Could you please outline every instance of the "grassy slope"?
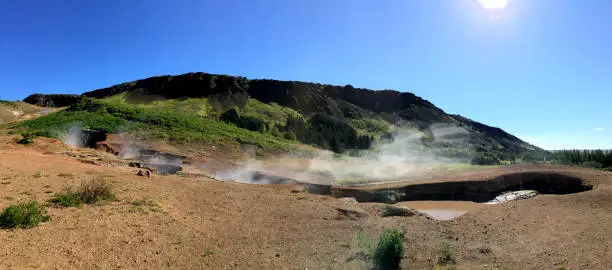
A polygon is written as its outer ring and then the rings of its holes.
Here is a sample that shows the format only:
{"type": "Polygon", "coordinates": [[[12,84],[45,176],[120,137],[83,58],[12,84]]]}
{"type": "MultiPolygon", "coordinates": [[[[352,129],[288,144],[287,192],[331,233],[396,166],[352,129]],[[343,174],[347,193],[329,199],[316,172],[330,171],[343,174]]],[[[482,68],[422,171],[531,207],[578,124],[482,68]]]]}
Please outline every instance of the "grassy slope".
{"type": "MultiPolygon", "coordinates": [[[[124,131],[133,133],[139,137],[167,140],[174,143],[183,143],[204,142],[224,145],[231,144],[235,142],[254,145],[271,150],[290,150],[295,144],[294,142],[256,132],[246,130],[217,120],[192,113],[186,109],[182,110],[176,108],[186,108],[185,104],[173,104],[179,101],[170,101],[157,106],[149,104],[144,106],[132,105],[111,100],[85,100],[59,112],[28,121],[14,124],[13,128],[26,132],[35,133],[45,136],[57,136],[76,124],[86,129],[100,130],[105,132],[124,131]]],[[[199,101],[188,101],[187,103],[203,107],[206,103],[199,101]]]]}
{"type": "MultiPolygon", "coordinates": [[[[141,138],[165,140],[175,144],[200,142],[235,147],[241,144],[252,144],[266,150],[277,151],[290,151],[298,145],[295,141],[287,140],[284,132],[278,132],[286,125],[289,118],[305,118],[302,114],[290,108],[273,103],[264,103],[252,98],[248,99],[241,107],[236,107],[240,115],[261,121],[266,127],[257,131],[252,131],[218,120],[220,115],[229,108],[222,108],[215,99],[201,98],[169,99],[153,95],[141,95],[136,92],[128,92],[97,100],[86,100],[63,111],[19,124],[12,125],[26,132],[57,137],[76,123],[84,128],[109,132],[120,131],[127,131],[141,138]]],[[[442,156],[452,157],[458,160],[467,161],[474,156],[483,156],[483,162],[478,164],[495,164],[494,160],[504,149],[489,149],[482,153],[476,153],[472,147],[459,145],[434,145],[431,150],[442,156]]],[[[376,138],[394,128],[388,123],[379,118],[346,119],[359,135],[365,135],[376,138]]],[[[428,135],[417,129],[404,127],[401,132],[422,136],[427,140],[428,135]]],[[[496,159],[507,160],[502,157],[496,159]]]]}

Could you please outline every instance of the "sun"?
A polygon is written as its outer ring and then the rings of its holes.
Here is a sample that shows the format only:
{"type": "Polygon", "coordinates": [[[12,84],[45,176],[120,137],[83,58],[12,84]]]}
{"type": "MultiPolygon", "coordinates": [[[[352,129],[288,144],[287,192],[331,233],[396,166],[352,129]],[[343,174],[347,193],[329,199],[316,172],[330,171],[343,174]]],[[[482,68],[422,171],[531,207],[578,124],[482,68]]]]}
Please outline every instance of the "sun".
{"type": "Polygon", "coordinates": [[[509,0],[478,0],[482,6],[486,9],[503,9],[509,4],[509,0]]]}

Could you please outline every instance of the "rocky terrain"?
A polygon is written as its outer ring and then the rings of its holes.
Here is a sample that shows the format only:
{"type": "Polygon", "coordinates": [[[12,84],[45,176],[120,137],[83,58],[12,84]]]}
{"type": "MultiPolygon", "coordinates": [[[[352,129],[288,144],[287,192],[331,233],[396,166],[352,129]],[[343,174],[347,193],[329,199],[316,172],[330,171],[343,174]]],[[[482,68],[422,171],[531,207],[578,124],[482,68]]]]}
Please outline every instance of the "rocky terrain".
{"type": "Polygon", "coordinates": [[[411,93],[388,90],[380,91],[293,81],[251,80],[241,77],[195,73],[174,76],[162,76],[129,82],[76,95],[31,95],[22,102],[0,102],[0,108],[9,113],[0,130],[0,208],[5,209],[0,215],[0,269],[42,268],[109,269],[373,269],[371,241],[390,228],[403,235],[398,241],[405,246],[400,265],[402,269],[610,269],[612,265],[612,235],[612,173],[576,167],[525,163],[551,154],[499,129],[450,113],[411,93]],[[6,221],[12,207],[31,201],[39,202],[44,212],[32,227],[17,228],[6,221]]]}
{"type": "Polygon", "coordinates": [[[450,184],[465,182],[517,181],[546,183],[545,187],[554,187],[569,179],[592,189],[559,196],[551,192],[528,199],[497,205],[474,207],[466,214],[449,221],[440,221],[418,214],[388,215],[387,204],[349,200],[328,195],[311,194],[296,185],[256,185],[214,180],[201,175],[171,175],[146,178],[136,175],[137,169],[118,162],[116,155],[93,149],[73,149],[54,139],[39,138],[31,145],[17,145],[11,135],[2,137],[3,146],[0,151],[1,207],[28,200],[46,201],[66,188],[97,177],[111,181],[117,200],[106,204],[69,208],[48,207],[50,220],[32,229],[0,229],[1,246],[0,267],[6,269],[41,268],[114,268],[148,269],[155,268],[264,269],[366,269],[372,266],[360,257],[363,251],[356,242],[359,233],[374,237],[384,228],[397,228],[405,233],[406,254],[401,265],[403,269],[432,269],[437,263],[438,249],[442,241],[449,243],[458,269],[552,269],[563,267],[567,269],[608,269],[612,265],[609,228],[612,224],[612,173],[572,167],[523,165],[453,173],[439,173],[432,179],[402,183],[382,184],[361,189],[373,192],[392,188],[405,189],[438,183],[439,189],[424,190],[422,194],[432,194],[450,184]],[[142,205],[139,200],[151,202],[142,205]]]}

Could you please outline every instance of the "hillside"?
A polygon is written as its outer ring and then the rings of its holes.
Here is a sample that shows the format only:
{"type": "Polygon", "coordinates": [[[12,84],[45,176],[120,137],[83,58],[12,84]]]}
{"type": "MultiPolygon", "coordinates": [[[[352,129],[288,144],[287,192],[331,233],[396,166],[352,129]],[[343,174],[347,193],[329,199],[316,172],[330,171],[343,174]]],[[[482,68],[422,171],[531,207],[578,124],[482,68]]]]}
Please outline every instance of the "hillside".
{"type": "MultiPolygon", "coordinates": [[[[467,159],[477,156],[481,163],[488,163],[492,160],[512,160],[516,158],[541,156],[547,153],[498,128],[488,126],[458,115],[451,115],[427,101],[411,93],[388,90],[377,91],[346,86],[336,86],[295,81],[251,80],[241,77],[200,73],[189,73],[176,76],[160,76],[125,83],[84,93],[80,96],[66,95],[32,95],[24,100],[28,103],[49,106],[72,106],[62,113],[68,115],[86,112],[96,114],[109,113],[113,123],[108,126],[108,119],[104,119],[105,124],[89,122],[87,128],[113,131],[126,124],[148,123],[158,129],[160,124],[174,122],[179,119],[188,123],[207,121],[224,126],[230,124],[246,131],[240,131],[250,137],[257,137],[256,133],[264,134],[281,144],[296,140],[303,143],[342,152],[352,149],[366,149],[379,139],[392,138],[400,134],[415,134],[421,137],[420,143],[427,149],[452,157],[467,159]],[[147,119],[137,115],[149,110],[153,114],[147,119]],[[130,116],[125,111],[139,112],[130,116]],[[154,117],[173,120],[164,122],[154,117]]],[[[25,126],[42,129],[49,128],[42,122],[50,120],[43,118],[25,126]]],[[[209,137],[217,134],[207,134],[200,129],[196,137],[188,136],[190,141],[197,141],[199,136],[209,137]]],[[[168,134],[156,132],[162,137],[168,134]]],[[[239,143],[246,138],[238,138],[239,143]]]]}
{"type": "Polygon", "coordinates": [[[56,109],[39,107],[25,102],[17,101],[10,101],[0,100],[0,124],[4,124],[16,121],[24,120],[38,117],[52,112],[58,110],[56,109]]]}

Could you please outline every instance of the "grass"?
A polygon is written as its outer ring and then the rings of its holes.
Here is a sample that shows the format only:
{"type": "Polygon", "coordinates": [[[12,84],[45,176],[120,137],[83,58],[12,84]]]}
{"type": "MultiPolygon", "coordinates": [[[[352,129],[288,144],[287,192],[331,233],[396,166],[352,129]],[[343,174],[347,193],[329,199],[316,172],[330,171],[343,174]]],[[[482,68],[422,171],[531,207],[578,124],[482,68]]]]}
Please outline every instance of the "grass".
{"type": "Polygon", "coordinates": [[[155,207],[159,205],[149,197],[144,197],[143,199],[139,200],[135,200],[131,202],[132,205],[139,206],[150,206],[155,207]]]}
{"type": "Polygon", "coordinates": [[[239,109],[241,114],[242,115],[259,119],[263,120],[265,122],[283,126],[286,124],[288,118],[292,117],[295,118],[302,118],[302,115],[298,112],[290,108],[279,105],[275,103],[271,103],[269,104],[261,102],[255,99],[249,98],[246,103],[243,107],[239,109]]]}
{"type": "Polygon", "coordinates": [[[390,124],[382,119],[368,118],[362,118],[360,119],[350,119],[350,124],[358,131],[359,135],[370,135],[377,136],[383,133],[390,132],[390,124]]]}
{"type": "Polygon", "coordinates": [[[143,138],[167,140],[174,143],[186,143],[201,142],[223,144],[233,141],[242,144],[251,144],[259,147],[280,150],[288,150],[293,148],[294,142],[261,133],[239,128],[231,124],[211,118],[205,117],[192,113],[178,110],[153,107],[143,107],[134,105],[110,102],[101,100],[86,99],[64,110],[28,121],[12,124],[11,128],[47,137],[58,137],[77,122],[85,129],[97,130],[105,132],[111,132],[119,130],[126,131],[143,138]]]}
{"type": "Polygon", "coordinates": [[[398,269],[405,252],[404,239],[404,234],[397,229],[387,229],[382,232],[375,244],[360,231],[357,235],[357,243],[360,248],[366,250],[365,258],[372,261],[375,265],[375,269],[393,270],[398,269]]]}
{"type": "Polygon", "coordinates": [[[22,203],[15,205],[10,206],[4,209],[0,215],[0,227],[5,228],[29,228],[37,226],[42,222],[47,222],[50,218],[46,213],[47,213],[43,206],[36,201],[30,201],[28,202],[22,203]]]}
{"type": "Polygon", "coordinates": [[[131,201],[132,206],[127,211],[135,213],[133,212],[141,213],[145,212],[145,211],[144,207],[148,207],[149,210],[156,213],[161,211],[161,209],[159,206],[152,198],[148,197],[147,197],[142,198],[144,199],[131,201]]]}
{"type": "Polygon", "coordinates": [[[442,242],[438,250],[438,261],[437,259],[438,264],[444,265],[455,264],[456,262],[455,256],[452,247],[449,243],[445,242],[442,242]]]}
{"type": "Polygon", "coordinates": [[[102,202],[115,201],[116,197],[109,182],[101,178],[98,178],[91,181],[82,183],[78,189],[68,189],[62,193],[58,193],[49,201],[57,206],[66,207],[79,207],[84,204],[93,204],[102,202]]]}

